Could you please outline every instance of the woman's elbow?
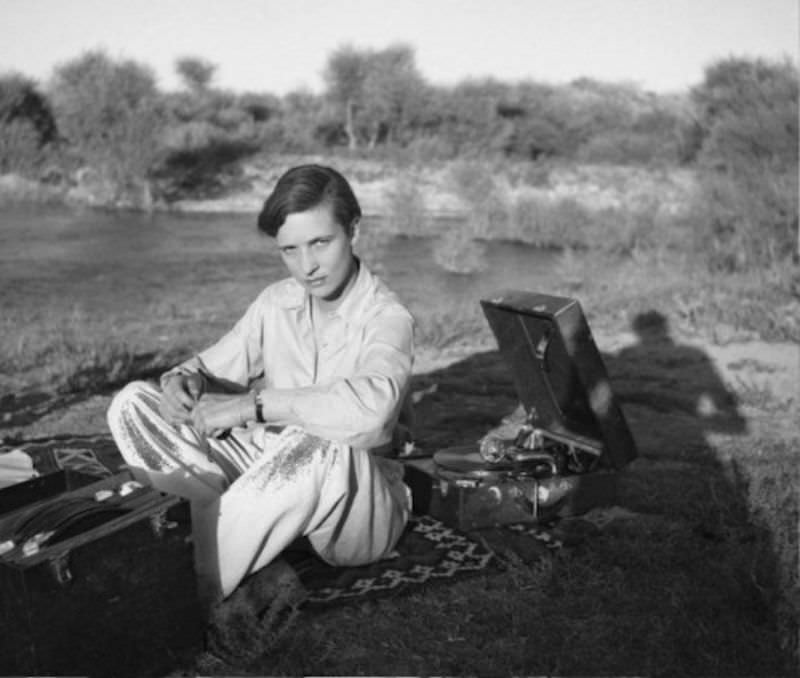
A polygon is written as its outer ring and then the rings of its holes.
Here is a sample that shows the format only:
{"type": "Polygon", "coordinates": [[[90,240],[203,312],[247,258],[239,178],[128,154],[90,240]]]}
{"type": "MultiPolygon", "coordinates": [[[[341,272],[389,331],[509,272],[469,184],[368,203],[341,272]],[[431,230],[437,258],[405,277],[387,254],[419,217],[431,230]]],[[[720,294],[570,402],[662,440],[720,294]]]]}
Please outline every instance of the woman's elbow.
{"type": "Polygon", "coordinates": [[[391,432],[398,417],[402,406],[402,398],[403,394],[398,384],[388,379],[379,391],[373,393],[371,399],[361,399],[356,415],[351,423],[351,429],[354,434],[353,438],[362,442],[369,441],[368,445],[360,444],[359,447],[371,447],[383,444],[391,437],[391,432]]]}

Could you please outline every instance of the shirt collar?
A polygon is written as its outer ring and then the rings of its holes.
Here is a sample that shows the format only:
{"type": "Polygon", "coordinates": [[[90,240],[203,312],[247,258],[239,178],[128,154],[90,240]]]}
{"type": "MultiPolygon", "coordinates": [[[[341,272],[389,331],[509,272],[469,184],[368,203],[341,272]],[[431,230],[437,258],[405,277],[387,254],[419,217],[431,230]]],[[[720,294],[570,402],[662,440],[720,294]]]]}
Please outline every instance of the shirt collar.
{"type": "MultiPolygon", "coordinates": [[[[340,318],[346,321],[362,311],[365,303],[370,299],[375,288],[375,277],[362,261],[358,260],[359,268],[355,282],[335,311],[331,315],[340,318]]],[[[300,310],[309,308],[310,296],[302,285],[293,278],[289,278],[286,285],[281,294],[278,303],[287,310],[293,309],[300,310]]]]}
{"type": "Polygon", "coordinates": [[[357,259],[358,269],[357,275],[353,285],[334,312],[331,315],[342,319],[346,321],[351,318],[360,313],[366,299],[370,297],[374,288],[374,281],[373,276],[364,263],[357,259]]]}

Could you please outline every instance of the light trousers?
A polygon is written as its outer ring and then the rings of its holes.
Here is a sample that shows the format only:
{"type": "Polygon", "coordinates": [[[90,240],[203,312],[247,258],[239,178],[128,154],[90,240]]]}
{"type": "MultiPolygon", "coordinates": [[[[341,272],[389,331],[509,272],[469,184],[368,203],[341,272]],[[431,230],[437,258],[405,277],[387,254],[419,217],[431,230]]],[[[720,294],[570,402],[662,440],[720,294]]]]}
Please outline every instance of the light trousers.
{"type": "Polygon", "coordinates": [[[402,481],[402,467],[398,462],[373,455],[368,451],[312,436],[296,425],[274,432],[264,425],[254,424],[234,429],[223,439],[204,437],[189,425],[172,426],[159,415],[160,391],[150,383],[140,381],[129,384],[114,397],[108,412],[109,428],[120,451],[134,475],[162,491],[190,499],[197,575],[206,596],[228,597],[244,577],[267,565],[297,538],[304,535],[321,558],[333,565],[359,565],[378,560],[391,553],[406,524],[411,507],[410,492],[402,481]]]}

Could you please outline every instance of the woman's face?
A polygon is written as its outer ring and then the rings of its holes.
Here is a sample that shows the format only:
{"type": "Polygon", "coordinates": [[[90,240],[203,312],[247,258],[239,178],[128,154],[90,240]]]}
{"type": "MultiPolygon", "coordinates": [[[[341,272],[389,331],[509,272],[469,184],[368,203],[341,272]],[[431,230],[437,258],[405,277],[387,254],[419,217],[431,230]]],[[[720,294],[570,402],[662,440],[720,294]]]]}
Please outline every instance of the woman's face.
{"type": "Polygon", "coordinates": [[[348,287],[354,278],[356,270],[352,246],[354,241],[357,225],[348,230],[335,220],[330,206],[323,204],[311,210],[289,214],[276,234],[276,241],[283,260],[292,276],[313,296],[328,302],[336,301],[348,287]]]}

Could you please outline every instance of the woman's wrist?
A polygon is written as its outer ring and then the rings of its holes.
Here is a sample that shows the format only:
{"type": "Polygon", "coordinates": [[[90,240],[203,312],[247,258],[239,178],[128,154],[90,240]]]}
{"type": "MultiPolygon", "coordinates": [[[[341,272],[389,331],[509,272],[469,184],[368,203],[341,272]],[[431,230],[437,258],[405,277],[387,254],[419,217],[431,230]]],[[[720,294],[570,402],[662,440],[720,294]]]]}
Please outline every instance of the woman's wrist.
{"type": "Polygon", "coordinates": [[[256,422],[261,423],[265,423],[265,419],[263,409],[262,395],[260,391],[254,389],[253,394],[253,399],[252,397],[254,418],[256,422]]]}
{"type": "Polygon", "coordinates": [[[238,396],[239,407],[238,408],[238,426],[243,427],[247,426],[248,422],[252,421],[255,417],[252,396],[248,393],[238,396]]]}

